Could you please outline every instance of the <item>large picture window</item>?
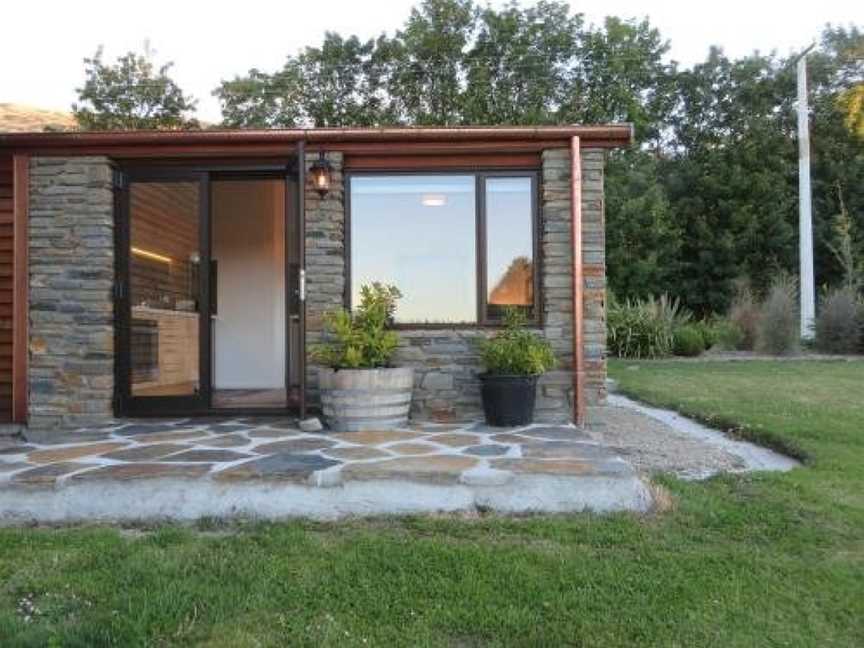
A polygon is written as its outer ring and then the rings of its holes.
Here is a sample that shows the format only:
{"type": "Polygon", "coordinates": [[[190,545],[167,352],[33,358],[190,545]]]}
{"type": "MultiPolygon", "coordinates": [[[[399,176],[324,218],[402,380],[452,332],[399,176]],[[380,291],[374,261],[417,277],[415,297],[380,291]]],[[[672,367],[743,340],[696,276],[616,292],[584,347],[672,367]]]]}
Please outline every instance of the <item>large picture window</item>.
{"type": "Polygon", "coordinates": [[[350,177],[350,304],[358,304],[361,285],[376,281],[395,284],[403,293],[395,317],[397,324],[449,324],[498,323],[509,306],[523,310],[530,320],[536,320],[536,176],[532,173],[475,173],[413,174],[355,174],[350,177]]]}

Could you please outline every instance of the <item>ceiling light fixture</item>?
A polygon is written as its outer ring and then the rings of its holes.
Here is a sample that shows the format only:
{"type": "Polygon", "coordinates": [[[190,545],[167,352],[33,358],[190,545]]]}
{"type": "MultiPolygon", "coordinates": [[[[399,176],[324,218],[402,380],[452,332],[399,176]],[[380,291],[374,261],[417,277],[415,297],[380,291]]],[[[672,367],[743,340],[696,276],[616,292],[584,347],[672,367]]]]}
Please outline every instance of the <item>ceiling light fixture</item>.
{"type": "Polygon", "coordinates": [[[437,207],[444,206],[447,202],[445,194],[423,194],[421,201],[422,205],[428,207],[437,207]]]}
{"type": "Polygon", "coordinates": [[[134,255],[169,264],[174,262],[170,257],[153,252],[140,248],[135,247],[131,247],[131,251],[134,255]]]}

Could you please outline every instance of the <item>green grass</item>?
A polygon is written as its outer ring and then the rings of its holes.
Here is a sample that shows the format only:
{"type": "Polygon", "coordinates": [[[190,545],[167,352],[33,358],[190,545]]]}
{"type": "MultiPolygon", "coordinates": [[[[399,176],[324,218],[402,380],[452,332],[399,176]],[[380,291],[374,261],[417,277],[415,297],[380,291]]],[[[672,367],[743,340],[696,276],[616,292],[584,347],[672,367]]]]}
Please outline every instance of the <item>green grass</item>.
{"type": "Polygon", "coordinates": [[[225,526],[211,520],[194,527],[164,526],[133,533],[112,528],[0,529],[0,646],[272,645],[349,646],[381,645],[672,646],[864,646],[864,363],[774,363],[642,362],[613,364],[611,370],[626,393],[741,428],[741,433],[796,449],[808,458],[808,467],[788,473],[722,477],[698,484],[663,478],[674,499],[673,511],[651,516],[556,516],[515,519],[418,518],[327,524],[308,522],[225,526]],[[21,608],[31,602],[38,610],[27,622],[21,608]]]}

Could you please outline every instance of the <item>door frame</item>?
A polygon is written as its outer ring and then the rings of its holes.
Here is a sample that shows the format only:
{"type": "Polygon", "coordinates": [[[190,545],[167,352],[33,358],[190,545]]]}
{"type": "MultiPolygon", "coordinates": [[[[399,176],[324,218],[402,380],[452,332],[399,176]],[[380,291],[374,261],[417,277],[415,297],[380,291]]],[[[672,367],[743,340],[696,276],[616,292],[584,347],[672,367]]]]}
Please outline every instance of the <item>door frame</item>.
{"type": "Polygon", "coordinates": [[[296,241],[300,272],[305,268],[305,211],[303,207],[303,180],[302,166],[291,160],[274,164],[157,164],[151,163],[122,165],[115,172],[115,281],[114,285],[115,321],[115,387],[114,408],[116,416],[150,417],[186,415],[199,416],[268,415],[305,414],[305,295],[299,294],[292,298],[288,248],[289,219],[295,218],[296,241]],[[213,369],[210,271],[199,271],[199,394],[191,396],[131,396],[131,332],[132,314],[129,294],[130,264],[130,187],[133,182],[178,182],[195,178],[199,183],[199,245],[202,269],[209,268],[212,249],[212,180],[231,180],[281,179],[285,182],[286,197],[284,214],[285,248],[285,366],[286,402],[283,406],[243,408],[214,408],[212,401],[213,369]],[[290,333],[291,315],[299,316],[299,345],[297,361],[299,384],[299,403],[289,404],[291,362],[290,333]]]}

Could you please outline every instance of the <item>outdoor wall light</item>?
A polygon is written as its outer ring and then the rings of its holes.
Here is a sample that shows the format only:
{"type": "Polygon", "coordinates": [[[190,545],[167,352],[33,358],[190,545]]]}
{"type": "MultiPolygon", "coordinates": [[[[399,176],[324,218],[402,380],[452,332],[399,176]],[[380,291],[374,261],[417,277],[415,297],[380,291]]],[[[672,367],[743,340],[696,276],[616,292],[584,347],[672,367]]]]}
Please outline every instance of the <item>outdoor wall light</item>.
{"type": "Polygon", "coordinates": [[[332,166],[325,157],[325,153],[322,149],[319,154],[319,158],[311,166],[309,172],[313,188],[317,191],[322,198],[329,192],[331,186],[332,166]]]}

